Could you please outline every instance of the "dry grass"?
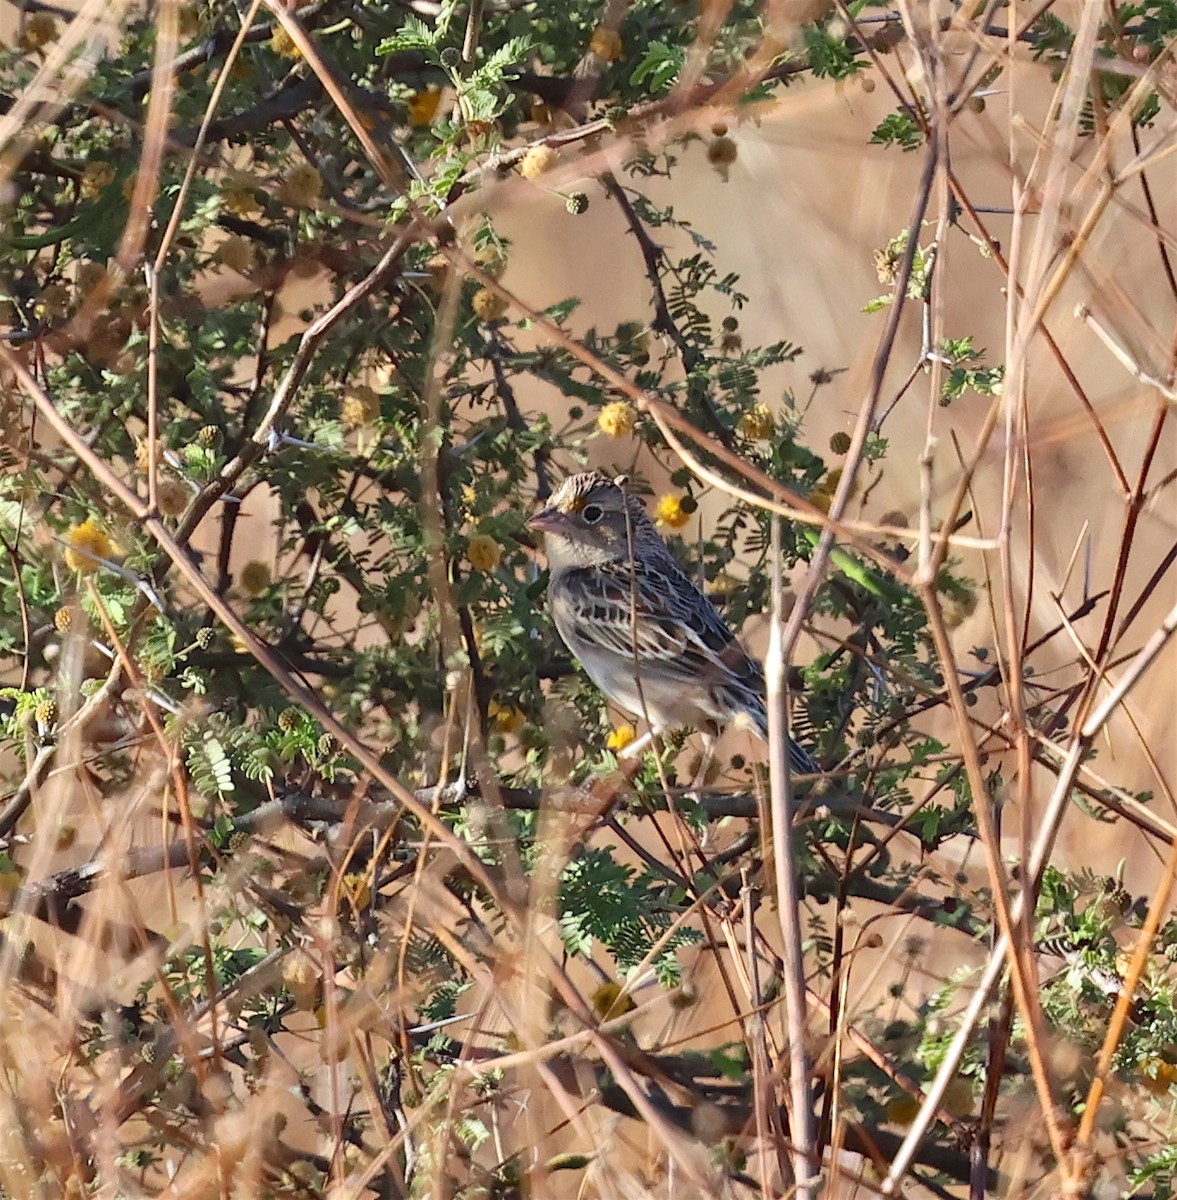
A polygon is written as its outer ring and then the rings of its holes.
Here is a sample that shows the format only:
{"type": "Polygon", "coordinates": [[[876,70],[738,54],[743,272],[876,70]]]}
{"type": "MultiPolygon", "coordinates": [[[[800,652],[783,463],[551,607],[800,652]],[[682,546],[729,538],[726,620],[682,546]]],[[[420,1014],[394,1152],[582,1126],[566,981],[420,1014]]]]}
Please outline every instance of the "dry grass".
{"type": "MultiPolygon", "coordinates": [[[[1142,1027],[1141,997],[1168,995],[1170,971],[1154,937],[1169,915],[1177,852],[1174,629],[1172,404],[1177,395],[1177,230],[1173,43],[1151,59],[1098,59],[1114,9],[1074,5],[1075,42],[1057,79],[989,21],[1027,27],[1032,10],[991,5],[972,17],[901,3],[902,45],[883,48],[864,26],[876,89],[844,100],[827,80],[810,81],[757,109],[726,186],[688,151],[686,204],[744,270],[755,296],[745,330],[797,339],[811,355],[773,378],[846,363],[809,431],[850,433],[842,476],[826,507],[783,486],[541,312],[555,296],[584,295],[579,330],[649,305],[649,277],[634,253],[626,275],[588,268],[519,177],[492,178],[453,207],[494,211],[521,249],[501,279],[443,235],[438,249],[452,264],[434,346],[440,364],[455,329],[459,278],[473,278],[657,426],[674,461],[714,488],[819,531],[808,569],[777,590],[767,629],[769,679],[846,634],[813,615],[837,545],[887,573],[923,601],[944,682],[906,716],[940,736],[975,798],[976,832],[928,856],[908,830],[920,807],[892,819],[834,789],[817,800],[861,812],[848,852],[830,852],[831,893],[797,895],[792,832],[812,820],[773,752],[760,793],[707,799],[740,814],[703,833],[670,809],[619,816],[634,776],[623,769],[579,789],[507,790],[474,722],[474,683],[462,680],[433,744],[443,769],[433,790],[388,770],[374,731],[341,722],[321,679],[292,670],[190,548],[214,548],[218,501],[258,470],[312,366],[338,328],[450,219],[410,212],[393,231],[371,224],[381,255],[368,275],[299,329],[299,347],[234,455],[174,522],[158,514],[162,462],[153,448],[141,494],[46,392],[43,369],[63,342],[0,342],[0,370],[22,406],[14,458],[54,455],[51,486],[80,471],[153,543],[164,572],[354,760],[358,788],[308,780],[255,809],[215,846],[168,720],[114,623],[98,633],[114,654],[99,692],[83,697],[88,639],[74,630],[50,664],[15,655],[10,680],[51,685],[60,708],[52,741],[27,731],[24,763],[9,760],[0,829],[7,845],[0,1043],[0,1185],[11,1197],[388,1195],[685,1196],[872,1195],[904,1187],[971,1196],[1118,1194],[1128,1162],[1172,1139],[1172,1105],[1149,1089],[1161,1051],[1135,1080],[1115,1057],[1142,1027]],[[1026,899],[1052,865],[1114,870],[1118,859],[1141,920],[1116,926],[1125,961],[1080,1035],[1043,1012],[1044,980],[1059,968],[1036,938],[1026,899]],[[622,981],[609,957],[568,958],[553,910],[560,871],[586,847],[609,846],[682,882],[684,903],[644,964],[622,981]],[[1002,393],[940,405],[949,365],[932,349],[965,330],[1005,365],[1002,393]],[[959,986],[937,1028],[949,1048],[927,1077],[885,1031],[953,979],[959,986]],[[870,252],[907,227],[888,287],[904,296],[920,243],[936,248],[925,296],[868,317],[870,252]],[[444,1054],[422,1053],[436,1029],[419,1012],[447,958],[467,979],[444,1054]],[[911,156],[864,145],[897,99],[919,113],[927,136],[911,156]],[[913,1101],[866,1117],[842,1086],[868,1065],[913,1101]],[[981,605],[961,623],[936,584],[949,557],[982,585],[981,605]],[[680,928],[698,934],[674,990],[651,982],[655,958],[680,928]],[[871,893],[863,869],[875,854],[911,865],[903,894],[871,893]],[[537,856],[517,852],[505,813],[538,803],[537,856]],[[820,157],[810,200],[792,204],[774,174],[820,157]],[[1099,70],[1128,75],[1125,96],[1084,109],[1099,70]],[[989,1080],[960,1095],[960,1057],[972,1050],[989,1080]],[[832,938],[822,973],[805,943],[821,920],[832,938]],[[739,1045],[747,1069],[725,1079],[712,1052],[739,1045]],[[1127,117],[1148,93],[1160,97],[1156,121],[1138,130],[1127,117]],[[969,929],[936,922],[957,897],[975,911],[969,929]],[[881,480],[865,453],[880,432],[892,445],[881,480]],[[453,810],[470,800],[474,829],[455,834],[453,810]],[[998,66],[1001,92],[969,106],[998,66]],[[1117,815],[1114,835],[1076,797],[1117,815]]],[[[125,279],[147,271],[145,433],[150,447],[170,419],[159,340],[185,192],[162,229],[148,217],[166,156],[185,153],[193,180],[222,96],[215,88],[193,150],[170,142],[181,10],[163,4],[129,214],[115,259],[125,279]]],[[[616,167],[639,138],[654,148],[711,128],[775,61],[768,43],[721,85],[689,79],[618,128],[586,119],[547,136],[567,156],[546,182],[563,191],[616,167]]],[[[0,123],[0,160],[15,174],[41,131],[86,91],[85,46],[119,28],[129,14],[88,5],[67,25],[0,123]]],[[[294,13],[255,1],[226,52],[222,81],[262,17],[285,28],[381,180],[397,187],[406,166],[361,115],[294,13]]],[[[466,638],[454,578],[439,555],[429,563],[443,647],[466,638]]],[[[108,313],[109,289],[96,290],[68,332],[87,337],[108,313]]],[[[598,201],[602,255],[624,235],[626,214],[598,201]]],[[[445,383],[439,370],[426,382],[422,410],[437,420],[445,383]]],[[[444,544],[443,513],[425,509],[425,539],[444,544]]],[[[558,408],[539,389],[518,398],[526,413],[558,408]]],[[[11,613],[14,643],[32,643],[28,613],[11,613]]],[[[437,494],[437,457],[422,459],[422,476],[437,494]]],[[[208,716],[193,703],[178,724],[208,716]]]]}

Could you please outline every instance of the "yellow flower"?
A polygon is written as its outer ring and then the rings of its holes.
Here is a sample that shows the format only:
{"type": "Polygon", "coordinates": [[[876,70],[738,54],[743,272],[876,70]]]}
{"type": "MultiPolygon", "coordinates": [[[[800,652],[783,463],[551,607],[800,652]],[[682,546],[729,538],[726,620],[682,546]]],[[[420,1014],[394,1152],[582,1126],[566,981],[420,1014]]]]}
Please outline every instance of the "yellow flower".
{"type": "Polygon", "coordinates": [[[623,52],[623,41],[618,31],[599,26],[593,33],[589,46],[589,52],[593,54],[607,62],[613,62],[620,58],[623,52]]]}
{"type": "Polygon", "coordinates": [[[407,102],[409,121],[410,125],[418,127],[430,124],[439,109],[441,98],[441,91],[437,88],[431,88],[413,94],[407,102]]]}
{"type": "Polygon", "coordinates": [[[341,417],[345,424],[354,428],[361,428],[373,424],[380,415],[380,398],[372,388],[360,385],[350,388],[345,395],[341,405],[341,417]]]}
{"type": "Polygon", "coordinates": [[[303,1011],[314,1009],[319,1001],[321,982],[321,972],[315,961],[303,949],[296,949],[288,957],[283,965],[282,976],[284,984],[291,994],[297,1008],[303,1011]]]}
{"type": "Polygon", "coordinates": [[[70,526],[65,536],[66,543],[65,560],[68,567],[84,575],[93,574],[100,565],[95,558],[109,559],[117,552],[117,548],[103,528],[93,518],[89,518],[80,525],[70,526]]]}
{"type": "Polygon", "coordinates": [[[371,884],[367,874],[359,872],[352,872],[342,876],[340,883],[340,894],[348,903],[353,911],[358,912],[368,907],[371,897],[371,884]]]}
{"type": "Polygon", "coordinates": [[[80,190],[83,197],[87,199],[94,199],[112,183],[115,177],[115,169],[108,164],[100,161],[87,163],[80,182],[80,190]]]}
{"type": "Polygon", "coordinates": [[[6,870],[0,870],[0,915],[7,915],[10,906],[13,898],[23,882],[23,877],[19,870],[14,867],[6,870]]]}
{"type": "MultiPolygon", "coordinates": [[[[145,474],[148,472],[150,464],[150,443],[145,439],[137,439],[135,447],[135,462],[139,471],[145,474]]],[[[163,449],[157,441],[157,461],[162,457],[163,449]]]]}
{"type": "Polygon", "coordinates": [[[221,202],[224,209],[231,214],[243,217],[250,217],[262,212],[262,205],[252,188],[239,184],[229,184],[221,190],[221,202]]]}
{"type": "Polygon", "coordinates": [[[741,435],[752,440],[767,440],[771,437],[775,429],[775,424],[773,416],[767,405],[758,404],[741,416],[738,423],[738,428],[741,435]]]}
{"type": "Polygon", "coordinates": [[[517,707],[507,704],[502,704],[492,699],[488,705],[488,715],[491,719],[496,730],[503,733],[513,733],[518,731],[525,722],[526,718],[524,713],[517,707]]]}
{"type": "Polygon", "coordinates": [[[495,279],[501,278],[508,264],[507,256],[504,248],[498,245],[488,244],[478,251],[475,257],[476,263],[486,274],[495,279]]]}
{"type": "Polygon", "coordinates": [[[547,145],[537,145],[529,149],[521,161],[519,169],[522,176],[528,180],[535,180],[552,168],[558,160],[558,155],[556,151],[547,145]]]}
{"type": "Polygon", "coordinates": [[[269,587],[272,580],[272,574],[269,565],[259,560],[253,560],[246,563],[241,570],[239,578],[242,589],[248,596],[257,596],[263,592],[269,587]]]}
{"type": "MultiPolygon", "coordinates": [[[[840,466],[829,471],[809,496],[810,503],[821,512],[828,513],[834,496],[841,481],[844,472],[840,466]]],[[[856,487],[851,494],[856,494],[856,487]]]]}
{"type": "Polygon", "coordinates": [[[230,235],[218,247],[215,253],[217,261],[240,274],[245,274],[255,266],[254,248],[250,239],[237,235],[230,235]]]}
{"type": "Polygon", "coordinates": [[[956,629],[975,613],[978,605],[978,598],[976,592],[969,589],[963,589],[958,593],[954,593],[947,596],[942,603],[942,617],[947,628],[956,629]]]}
{"type": "Polygon", "coordinates": [[[467,560],[475,571],[486,572],[494,569],[501,560],[503,552],[502,548],[496,540],[489,536],[480,534],[471,538],[467,546],[466,555],[467,560]]]}
{"type": "Polygon", "coordinates": [[[623,724],[610,733],[606,740],[606,748],[619,753],[635,741],[637,736],[635,728],[629,724],[623,724]]]}
{"type": "Polygon", "coordinates": [[[39,50],[57,39],[58,31],[56,19],[48,12],[38,12],[29,17],[20,36],[19,44],[22,49],[33,51],[39,50]]]}
{"type": "Polygon", "coordinates": [[[609,1020],[627,1014],[638,1007],[631,996],[623,992],[621,987],[618,983],[610,981],[601,984],[589,995],[590,1002],[600,1019],[609,1020]]]}
{"type": "Polygon", "coordinates": [[[496,292],[486,288],[477,290],[472,299],[472,308],[475,315],[479,320],[488,323],[498,320],[505,314],[508,306],[506,300],[496,292]]]}
{"type": "Polygon", "coordinates": [[[451,263],[444,255],[438,252],[425,262],[424,268],[429,277],[424,281],[426,285],[439,292],[444,285],[451,267],[451,263]]]}
{"type": "Polygon", "coordinates": [[[659,499],[656,510],[656,524],[675,529],[682,528],[689,520],[694,508],[693,503],[687,503],[688,498],[666,493],[659,499]]]}
{"type": "Polygon", "coordinates": [[[319,197],[322,189],[322,178],[316,168],[306,163],[300,163],[292,167],[287,173],[281,189],[281,197],[285,203],[294,207],[311,207],[319,197]]]}
{"type": "Polygon", "coordinates": [[[1162,1059],[1154,1058],[1150,1059],[1141,1059],[1138,1063],[1140,1070],[1139,1080],[1144,1089],[1154,1095],[1166,1095],[1173,1084],[1177,1082],[1177,1066],[1162,1059]]]}
{"type": "Polygon", "coordinates": [[[619,437],[631,433],[636,423],[636,415],[632,406],[627,401],[615,401],[603,406],[598,415],[598,427],[606,435],[612,437],[619,437]]]}
{"type": "Polygon", "coordinates": [[[282,25],[276,25],[269,41],[270,49],[283,58],[294,59],[301,57],[301,52],[288,31],[282,25]]]}

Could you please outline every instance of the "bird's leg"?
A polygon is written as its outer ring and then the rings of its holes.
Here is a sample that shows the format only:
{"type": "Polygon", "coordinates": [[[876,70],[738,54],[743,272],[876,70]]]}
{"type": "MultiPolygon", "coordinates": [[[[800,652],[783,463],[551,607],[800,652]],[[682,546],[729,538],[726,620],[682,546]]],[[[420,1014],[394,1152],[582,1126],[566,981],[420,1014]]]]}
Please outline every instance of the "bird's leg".
{"type": "Polygon", "coordinates": [[[714,760],[718,733],[704,726],[700,731],[703,747],[699,765],[689,788],[689,794],[700,795],[707,782],[707,777],[714,760]]]}

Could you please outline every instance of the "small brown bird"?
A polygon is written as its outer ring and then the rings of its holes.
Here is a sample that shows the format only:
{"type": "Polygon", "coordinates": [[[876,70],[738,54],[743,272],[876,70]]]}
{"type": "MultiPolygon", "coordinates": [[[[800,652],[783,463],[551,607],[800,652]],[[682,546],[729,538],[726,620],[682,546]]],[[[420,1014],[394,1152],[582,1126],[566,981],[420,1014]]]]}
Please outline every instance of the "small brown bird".
{"type": "MultiPolygon", "coordinates": [[[[713,605],[682,571],[638,499],[599,471],[570,476],[528,523],[543,532],[550,566],[549,606],[562,639],[606,697],[631,714],[647,716],[654,733],[685,726],[701,728],[732,723],[747,726],[767,741],[764,677],[760,664],[748,655],[713,605]]],[[[790,738],[790,765],[799,774],[817,774],[821,768],[804,748],[790,738]]]]}

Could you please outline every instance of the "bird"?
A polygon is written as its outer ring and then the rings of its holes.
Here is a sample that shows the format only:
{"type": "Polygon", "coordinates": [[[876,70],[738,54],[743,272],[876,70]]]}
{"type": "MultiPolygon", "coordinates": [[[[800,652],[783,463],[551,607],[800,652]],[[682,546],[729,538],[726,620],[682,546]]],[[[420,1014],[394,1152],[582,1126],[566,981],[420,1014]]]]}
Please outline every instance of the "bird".
{"type": "MultiPolygon", "coordinates": [[[[527,524],[543,534],[549,566],[548,605],[559,635],[596,686],[623,711],[647,718],[654,734],[687,726],[709,731],[728,724],[747,727],[765,741],[769,733],[762,665],[747,653],[710,600],[683,571],[637,497],[627,490],[625,477],[610,478],[598,470],[568,476],[527,524]]],[[[806,776],[820,773],[820,766],[804,747],[789,738],[790,770],[806,776]]]]}

